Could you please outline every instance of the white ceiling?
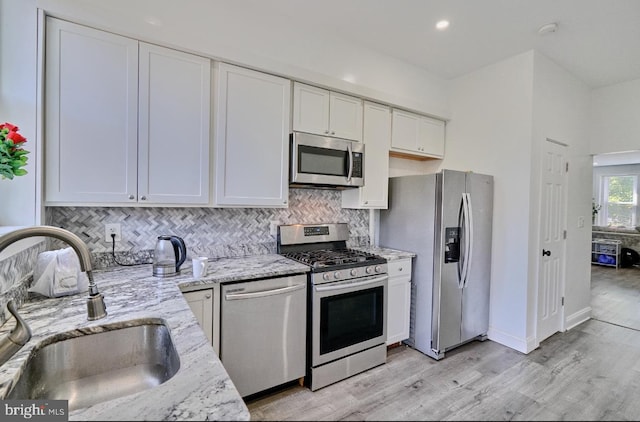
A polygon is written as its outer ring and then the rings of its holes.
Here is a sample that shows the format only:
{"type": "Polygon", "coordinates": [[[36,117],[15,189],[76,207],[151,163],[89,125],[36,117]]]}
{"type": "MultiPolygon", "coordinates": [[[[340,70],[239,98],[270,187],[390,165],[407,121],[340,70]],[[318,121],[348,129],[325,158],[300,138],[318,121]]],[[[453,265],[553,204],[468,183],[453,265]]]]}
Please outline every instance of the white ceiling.
{"type": "Polygon", "coordinates": [[[266,20],[271,13],[291,18],[312,31],[328,31],[341,38],[413,64],[445,79],[451,79],[532,49],[537,50],[593,88],[640,78],[640,0],[320,0],[245,0],[250,11],[255,6],[266,20]],[[544,35],[537,34],[539,27],[552,22],[559,24],[557,31],[544,35]],[[435,23],[442,18],[451,21],[449,29],[443,32],[435,30],[435,23]]]}

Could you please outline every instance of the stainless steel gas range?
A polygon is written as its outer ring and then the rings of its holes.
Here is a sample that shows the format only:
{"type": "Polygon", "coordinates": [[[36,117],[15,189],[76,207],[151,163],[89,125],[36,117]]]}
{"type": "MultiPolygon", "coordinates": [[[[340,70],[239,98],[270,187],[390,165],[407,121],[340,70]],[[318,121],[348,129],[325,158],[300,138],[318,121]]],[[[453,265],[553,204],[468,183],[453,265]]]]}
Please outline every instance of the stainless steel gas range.
{"type": "Polygon", "coordinates": [[[308,278],[307,328],[307,373],[305,383],[313,391],[386,362],[386,327],[388,274],[386,259],[363,251],[347,248],[346,243],[350,235],[347,223],[309,224],[282,225],[278,227],[277,247],[279,254],[310,266],[308,278]]]}

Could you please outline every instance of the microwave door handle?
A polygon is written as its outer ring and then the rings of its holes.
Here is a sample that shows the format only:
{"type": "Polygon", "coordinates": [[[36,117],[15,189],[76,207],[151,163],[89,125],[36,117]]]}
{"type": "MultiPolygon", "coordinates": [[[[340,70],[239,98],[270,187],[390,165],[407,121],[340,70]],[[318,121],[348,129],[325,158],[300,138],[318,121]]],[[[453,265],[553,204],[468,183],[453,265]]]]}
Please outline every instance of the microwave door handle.
{"type": "Polygon", "coordinates": [[[348,154],[349,158],[349,167],[347,177],[347,182],[351,182],[352,175],[353,169],[353,160],[352,147],[350,141],[347,145],[348,154]]]}

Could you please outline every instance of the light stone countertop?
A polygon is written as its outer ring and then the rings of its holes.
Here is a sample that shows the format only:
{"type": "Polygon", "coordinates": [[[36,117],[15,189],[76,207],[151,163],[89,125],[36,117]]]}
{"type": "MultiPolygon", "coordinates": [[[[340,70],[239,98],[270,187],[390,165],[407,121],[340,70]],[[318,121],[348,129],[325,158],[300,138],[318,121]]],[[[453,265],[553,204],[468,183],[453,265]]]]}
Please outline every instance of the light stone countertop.
{"type": "MultiPolygon", "coordinates": [[[[151,264],[112,268],[93,272],[99,291],[104,295],[108,314],[106,318],[88,322],[86,307],[87,293],[58,298],[31,297],[18,311],[30,326],[33,336],[25,346],[0,368],[0,397],[5,397],[13,382],[20,375],[21,367],[33,349],[45,339],[56,334],[64,333],[71,337],[129,326],[132,320],[162,319],[168,326],[180,358],[180,369],[171,379],[154,388],[70,412],[68,420],[250,420],[250,413],[180,292],[208,288],[216,283],[307,272],[308,267],[275,254],[267,254],[236,258],[223,258],[210,261],[208,275],[198,281],[191,277],[191,261],[186,261],[181,268],[181,274],[174,277],[162,278],[153,277],[151,264]]],[[[5,337],[15,324],[13,318],[0,328],[0,338],[5,337]]]]}
{"type": "Polygon", "coordinates": [[[415,257],[416,253],[405,251],[382,247],[375,247],[371,246],[369,247],[354,247],[353,249],[359,250],[367,252],[378,255],[390,261],[415,257]]]}

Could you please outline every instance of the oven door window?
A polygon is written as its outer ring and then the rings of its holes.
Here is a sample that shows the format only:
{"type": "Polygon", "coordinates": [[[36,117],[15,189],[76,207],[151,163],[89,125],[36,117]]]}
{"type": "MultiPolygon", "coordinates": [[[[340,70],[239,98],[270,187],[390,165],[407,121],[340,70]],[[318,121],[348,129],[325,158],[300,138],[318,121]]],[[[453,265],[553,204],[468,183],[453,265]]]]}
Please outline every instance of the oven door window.
{"type": "Polygon", "coordinates": [[[320,323],[320,356],[382,335],[384,327],[384,289],[382,286],[363,290],[321,298],[320,323]]]}
{"type": "Polygon", "coordinates": [[[303,145],[298,146],[298,169],[299,173],[315,174],[339,176],[346,176],[348,173],[348,151],[344,151],[303,145]]]}

